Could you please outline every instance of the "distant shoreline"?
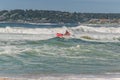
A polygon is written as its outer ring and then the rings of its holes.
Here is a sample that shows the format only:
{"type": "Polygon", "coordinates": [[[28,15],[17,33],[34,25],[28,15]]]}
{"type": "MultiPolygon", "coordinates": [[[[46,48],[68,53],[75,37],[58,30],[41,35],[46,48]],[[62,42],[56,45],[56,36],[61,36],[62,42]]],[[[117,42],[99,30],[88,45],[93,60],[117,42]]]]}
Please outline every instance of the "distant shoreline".
{"type": "Polygon", "coordinates": [[[120,23],[120,14],[118,13],[84,13],[72,12],[74,13],[68,12],[57,11],[49,10],[28,10],[16,9],[14,10],[1,10],[0,13],[0,22],[9,22],[24,23],[57,23],[61,24],[68,23],[120,23]]]}

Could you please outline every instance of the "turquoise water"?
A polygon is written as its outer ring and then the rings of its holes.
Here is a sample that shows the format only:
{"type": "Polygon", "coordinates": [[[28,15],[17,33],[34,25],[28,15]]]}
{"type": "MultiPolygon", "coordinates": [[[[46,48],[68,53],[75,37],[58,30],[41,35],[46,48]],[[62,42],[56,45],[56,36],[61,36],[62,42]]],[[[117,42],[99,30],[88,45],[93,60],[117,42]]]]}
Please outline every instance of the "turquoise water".
{"type": "MultiPolygon", "coordinates": [[[[0,74],[4,74],[9,75],[14,74],[12,75],[29,74],[54,74],[91,74],[95,75],[97,74],[120,73],[120,43],[118,42],[103,42],[87,41],[79,39],[73,38],[69,39],[51,38],[44,40],[32,40],[26,39],[28,40],[23,39],[19,39],[5,38],[7,36],[5,35],[20,37],[17,35],[22,35],[20,34],[13,34],[7,33],[5,34],[1,33],[0,35],[4,36],[5,39],[3,39],[4,38],[0,36],[1,37],[0,42],[0,74]]],[[[27,35],[23,34],[24,37],[27,37],[25,36],[27,35]]],[[[29,36],[31,35],[30,33],[29,36]]]]}
{"type": "Polygon", "coordinates": [[[48,40],[30,41],[6,41],[2,41],[0,47],[1,47],[0,52],[1,52],[0,57],[0,73],[9,74],[47,74],[51,73],[56,74],[54,73],[67,74],[98,74],[115,73],[120,71],[120,47],[120,43],[113,43],[91,42],[83,41],[79,39],[65,39],[53,38],[48,40]]]}

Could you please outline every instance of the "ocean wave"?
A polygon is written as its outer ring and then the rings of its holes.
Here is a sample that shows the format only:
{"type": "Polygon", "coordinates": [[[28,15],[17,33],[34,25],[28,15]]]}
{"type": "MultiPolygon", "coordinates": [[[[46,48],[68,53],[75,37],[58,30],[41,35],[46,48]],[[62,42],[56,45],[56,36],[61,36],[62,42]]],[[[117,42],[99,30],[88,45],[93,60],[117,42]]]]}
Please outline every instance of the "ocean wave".
{"type": "Polygon", "coordinates": [[[75,33],[76,32],[86,32],[86,33],[90,32],[95,33],[93,32],[102,33],[111,33],[115,34],[116,33],[120,33],[120,27],[94,27],[81,25],[80,26],[72,27],[68,27],[64,26],[62,27],[48,28],[37,28],[23,27],[9,27],[11,26],[1,27],[0,29],[0,33],[17,33],[32,34],[53,34],[57,32],[59,32],[64,33],[66,29],[67,30],[68,30],[75,33]]]}
{"type": "Polygon", "coordinates": [[[96,27],[84,26],[80,25],[82,26],[76,26],[78,27],[74,28],[73,29],[84,32],[93,32],[106,33],[120,33],[120,27],[96,27]]]}
{"type": "Polygon", "coordinates": [[[111,41],[119,41],[120,35],[120,27],[96,27],[84,26],[80,25],[82,26],[76,26],[78,27],[71,28],[72,33],[73,33],[75,38],[79,38],[91,40],[96,40],[111,41]]]}
{"type": "MultiPolygon", "coordinates": [[[[15,37],[18,36],[19,36],[18,39],[21,35],[22,36],[21,39],[28,39],[29,41],[29,37],[30,39],[31,40],[37,39],[38,40],[43,39],[41,40],[45,39],[49,39],[55,37],[56,37],[56,33],[62,33],[64,34],[67,29],[71,34],[70,38],[74,38],[90,40],[95,40],[99,41],[97,40],[110,41],[119,41],[120,39],[120,28],[118,27],[94,27],[79,25],[81,26],[71,27],[62,26],[64,27],[47,28],[33,28],[17,27],[9,27],[11,26],[1,27],[0,29],[0,33],[3,34],[16,35],[15,37]],[[30,35],[32,36],[30,37],[27,36],[30,35]],[[38,37],[39,34],[39,39],[38,37]]],[[[14,37],[12,37],[11,39],[13,38],[14,40],[14,37]]],[[[10,37],[10,36],[8,37],[9,39],[10,37]]]]}

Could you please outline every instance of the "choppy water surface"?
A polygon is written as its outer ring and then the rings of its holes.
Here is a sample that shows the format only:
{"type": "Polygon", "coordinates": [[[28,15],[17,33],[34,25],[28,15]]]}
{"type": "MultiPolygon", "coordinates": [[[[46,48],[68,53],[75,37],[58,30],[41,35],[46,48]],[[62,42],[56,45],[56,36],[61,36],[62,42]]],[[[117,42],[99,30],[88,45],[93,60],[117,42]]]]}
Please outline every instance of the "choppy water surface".
{"type": "MultiPolygon", "coordinates": [[[[106,42],[102,41],[89,41],[83,40],[79,38],[73,37],[68,39],[64,39],[56,38],[54,33],[58,30],[62,29],[59,26],[59,29],[54,28],[50,28],[51,31],[50,34],[42,34],[44,33],[40,32],[37,34],[30,34],[35,31],[35,29],[38,31],[42,29],[40,28],[35,28],[36,29],[31,28],[13,28],[10,27],[6,29],[6,27],[4,28],[0,28],[7,32],[1,32],[0,35],[0,74],[3,75],[20,75],[25,74],[25,75],[29,74],[31,75],[48,74],[46,75],[53,74],[72,74],[77,75],[81,74],[90,75],[88,74],[94,75],[115,74],[119,74],[120,72],[120,42],[118,41],[109,41],[106,42]],[[33,31],[31,32],[29,31],[26,35],[24,31],[24,30],[28,31],[27,30],[27,29],[33,31]],[[22,31],[22,29],[24,29],[22,33],[16,31],[22,31]],[[11,32],[14,31],[14,33],[11,32]]],[[[75,31],[75,28],[74,30],[69,27],[70,31],[75,31]]],[[[77,36],[79,33],[77,32],[78,30],[76,32],[77,36]]]]}

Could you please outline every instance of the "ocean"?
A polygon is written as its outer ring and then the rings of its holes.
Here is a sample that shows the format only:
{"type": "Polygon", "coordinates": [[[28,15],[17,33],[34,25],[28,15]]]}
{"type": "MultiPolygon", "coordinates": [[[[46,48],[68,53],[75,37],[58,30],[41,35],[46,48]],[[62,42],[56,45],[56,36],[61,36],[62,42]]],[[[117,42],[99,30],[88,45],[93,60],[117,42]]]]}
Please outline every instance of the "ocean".
{"type": "Polygon", "coordinates": [[[120,76],[120,29],[119,24],[87,24],[83,24],[79,25],[71,24],[62,25],[58,24],[32,24],[12,23],[0,23],[0,75],[1,77],[20,78],[23,80],[76,80],[87,80],[88,78],[92,78],[92,80],[100,80],[110,80],[110,78],[119,78],[120,76]],[[64,33],[65,31],[66,30],[70,31],[71,35],[70,38],[57,38],[56,35],[57,32],[64,33]]]}

